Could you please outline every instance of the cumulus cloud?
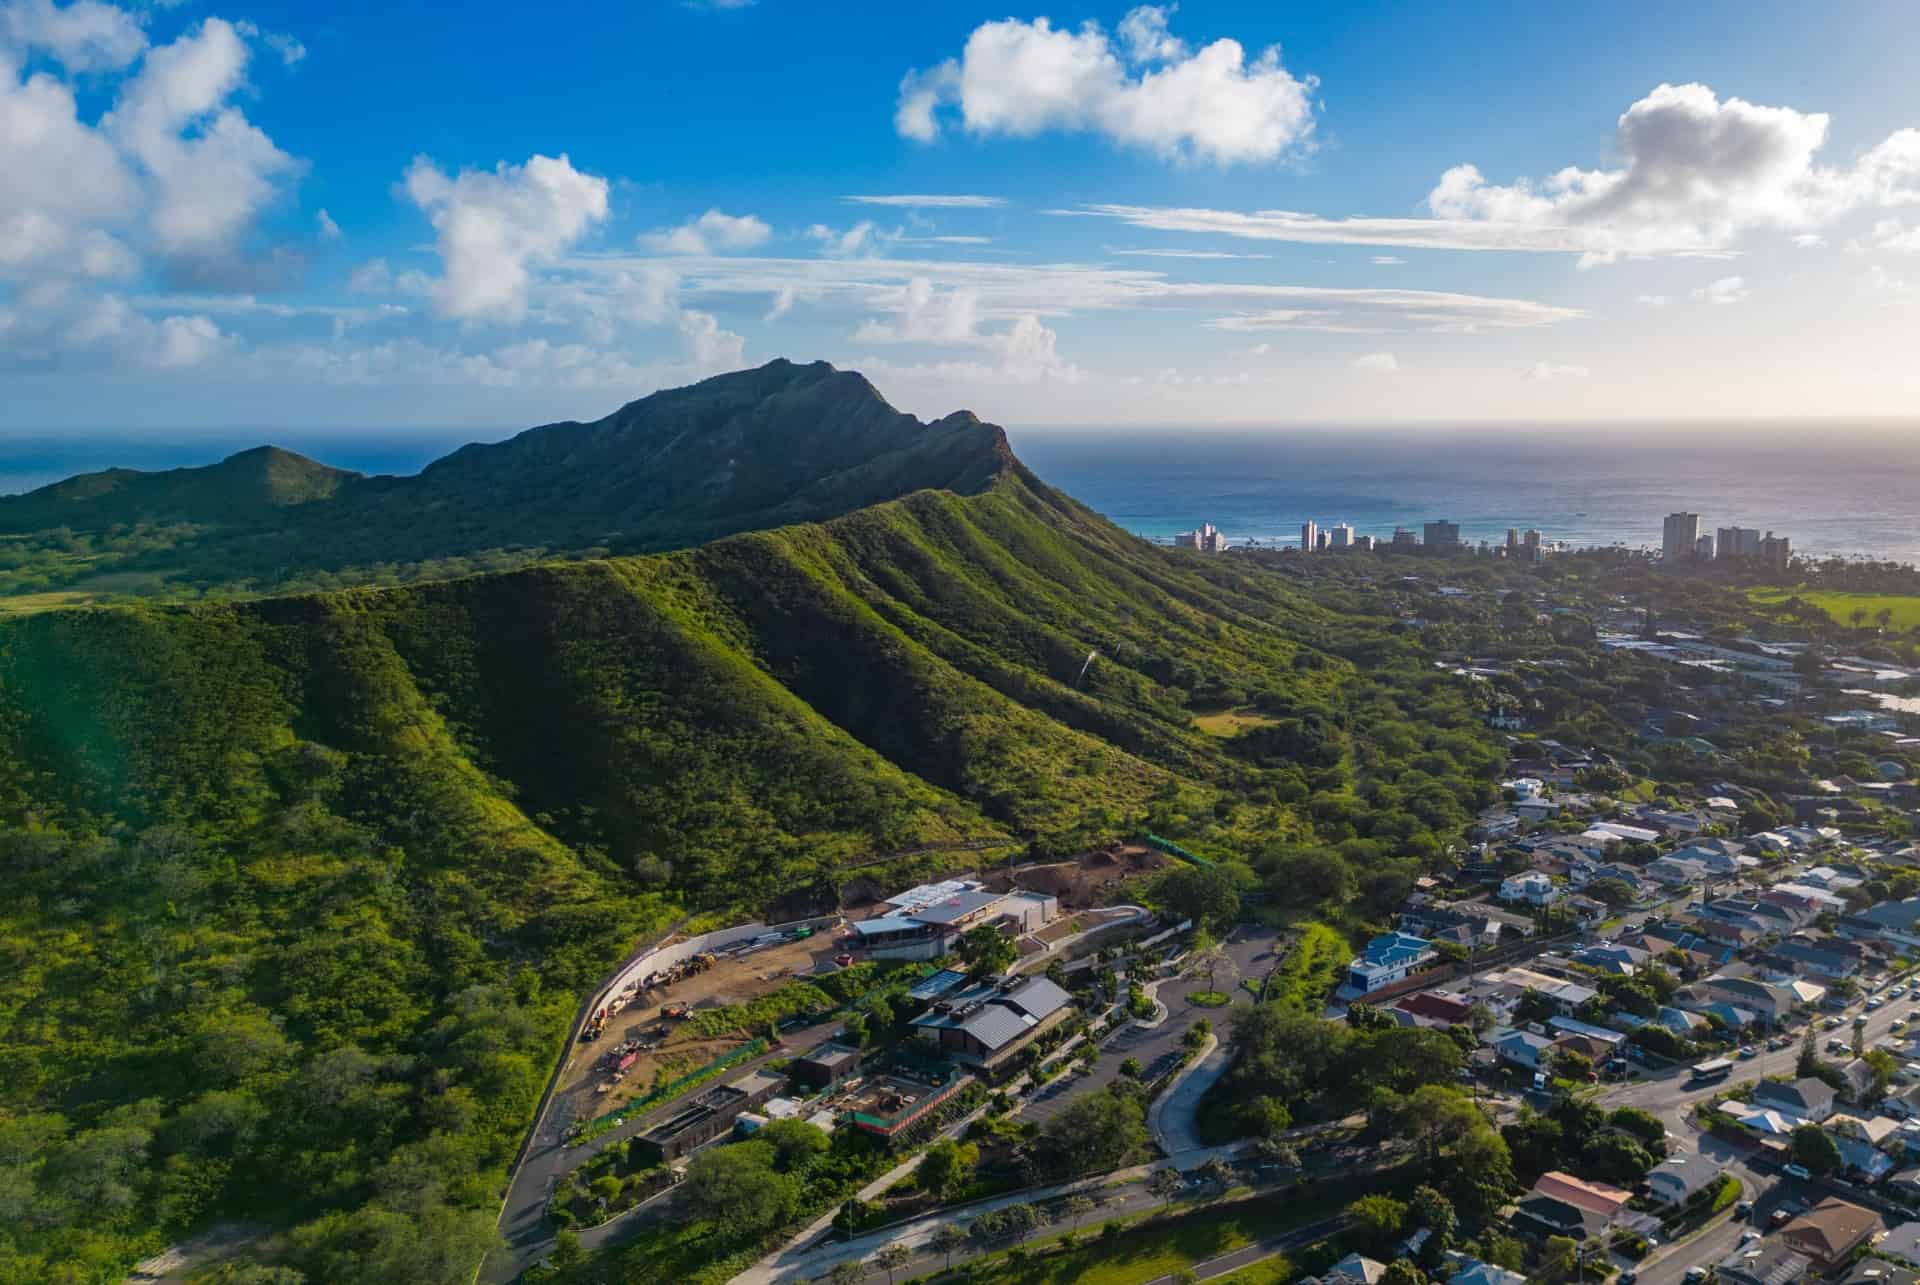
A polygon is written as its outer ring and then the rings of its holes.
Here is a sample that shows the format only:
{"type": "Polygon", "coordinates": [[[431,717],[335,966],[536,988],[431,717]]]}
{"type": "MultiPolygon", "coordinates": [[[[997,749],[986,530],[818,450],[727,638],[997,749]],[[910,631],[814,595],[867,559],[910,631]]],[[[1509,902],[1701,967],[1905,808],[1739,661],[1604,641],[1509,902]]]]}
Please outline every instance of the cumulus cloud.
{"type": "Polygon", "coordinates": [[[979,292],[964,287],[941,291],[926,277],[915,277],[897,288],[874,294],[870,305],[888,315],[863,322],[853,335],[856,342],[888,344],[904,343],[982,348],[999,355],[999,373],[1023,382],[1076,373],[1058,354],[1056,333],[1031,312],[1020,314],[1003,330],[985,329],[979,292]]]}
{"type": "Polygon", "coordinates": [[[1871,236],[1871,248],[1879,250],[1906,253],[1920,253],[1920,225],[1910,228],[1905,227],[1899,220],[1889,219],[1875,222],[1871,236]]]}
{"type": "Polygon", "coordinates": [[[1716,305],[1728,305],[1740,303],[1749,297],[1750,292],[1743,277],[1736,275],[1718,279],[1704,286],[1693,289],[1690,293],[1691,299],[1716,305]]]}
{"type": "Polygon", "coordinates": [[[1099,204],[1055,213],[1108,217],[1148,228],[1322,244],[1364,244],[1464,250],[1573,253],[1589,266],[1627,256],[1680,255],[1723,257],[1733,253],[1742,236],[1758,229],[1781,229],[1801,235],[1855,209],[1920,203],[1920,129],[1900,129],[1849,164],[1821,164],[1830,122],[1827,115],[1719,97],[1705,84],[1661,84],[1619,116],[1611,146],[1620,163],[1608,169],[1563,168],[1543,178],[1494,183],[1473,163],[1445,170],[1425,199],[1432,218],[1326,218],[1285,209],[1247,212],[1099,204]]]}
{"type": "Polygon", "coordinates": [[[1524,372],[1524,377],[1531,380],[1540,381],[1568,378],[1587,378],[1590,374],[1589,368],[1579,364],[1564,364],[1541,361],[1535,363],[1524,372]]]}
{"type": "Polygon", "coordinates": [[[765,243],[771,236],[770,226],[753,215],[733,216],[716,209],[710,209],[696,219],[673,228],[659,230],[642,236],[641,243],[651,249],[667,254],[704,255],[721,251],[750,249],[765,243]]]}
{"type": "Polygon", "coordinates": [[[1356,370],[1379,373],[1397,373],[1400,367],[1395,355],[1389,352],[1379,351],[1366,354],[1354,359],[1350,364],[1356,370]]]}
{"type": "Polygon", "coordinates": [[[863,220],[842,232],[822,224],[811,224],[806,231],[807,237],[822,244],[821,253],[830,257],[852,257],[872,248],[878,237],[874,223],[863,220]]]}
{"type": "Polygon", "coordinates": [[[705,312],[689,310],[682,313],[679,319],[679,327],[689,360],[696,369],[710,372],[736,369],[744,364],[744,338],[722,328],[715,317],[705,312]]]}
{"type": "Polygon", "coordinates": [[[1314,77],[1297,78],[1283,66],[1277,46],[1250,57],[1237,41],[1221,38],[1194,51],[1168,31],[1172,7],[1141,6],[1125,15],[1114,37],[1091,21],[1077,30],[1057,29],[1045,18],[985,22],[971,33],[960,57],[905,76],[899,87],[894,123],[900,135],[927,143],[940,137],[944,117],[956,111],[964,131],[975,136],[1029,137],[1049,131],[1095,133],[1121,145],[1139,147],[1169,159],[1196,159],[1221,165],[1267,162],[1309,147],[1314,124],[1314,77]]]}
{"type": "Polygon", "coordinates": [[[326,209],[322,208],[317,212],[316,219],[317,232],[322,241],[335,242],[342,240],[344,235],[339,226],[326,209]]]}
{"type": "Polygon", "coordinates": [[[465,170],[450,176],[425,157],[415,158],[404,179],[404,192],[428,216],[437,233],[443,275],[435,289],[435,302],[442,315],[456,319],[517,321],[526,315],[531,267],[551,262],[608,215],[608,181],[576,170],[565,153],[557,158],[535,155],[522,166],[501,162],[493,171],[465,170]]]}
{"type": "Polygon", "coordinates": [[[878,206],[920,209],[933,208],[960,209],[986,209],[1006,206],[1005,198],[979,195],[930,195],[897,194],[893,195],[851,195],[840,198],[851,203],[878,206]]]}
{"type": "Polygon", "coordinates": [[[0,35],[20,50],[42,50],[75,74],[119,70],[131,64],[146,49],[147,39],[137,19],[130,12],[93,0],[79,0],[60,8],[48,0],[14,0],[0,8],[0,35]]]}

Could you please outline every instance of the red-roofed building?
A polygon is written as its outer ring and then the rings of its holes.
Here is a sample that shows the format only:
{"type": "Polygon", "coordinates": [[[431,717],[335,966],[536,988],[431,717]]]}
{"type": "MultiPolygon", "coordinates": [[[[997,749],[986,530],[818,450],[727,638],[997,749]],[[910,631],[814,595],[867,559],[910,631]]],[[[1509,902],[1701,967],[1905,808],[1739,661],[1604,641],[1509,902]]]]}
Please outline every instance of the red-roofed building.
{"type": "Polygon", "coordinates": [[[1542,1175],[1533,1188],[1533,1194],[1551,1197],[1611,1221],[1624,1209],[1631,1198],[1630,1192],[1613,1186],[1581,1179],[1561,1171],[1553,1171],[1542,1175]]]}
{"type": "Polygon", "coordinates": [[[1401,997],[1394,1006],[1412,1016],[1418,1024],[1454,1025],[1466,1022],[1472,1006],[1471,1002],[1460,996],[1444,991],[1423,991],[1401,997]]]}

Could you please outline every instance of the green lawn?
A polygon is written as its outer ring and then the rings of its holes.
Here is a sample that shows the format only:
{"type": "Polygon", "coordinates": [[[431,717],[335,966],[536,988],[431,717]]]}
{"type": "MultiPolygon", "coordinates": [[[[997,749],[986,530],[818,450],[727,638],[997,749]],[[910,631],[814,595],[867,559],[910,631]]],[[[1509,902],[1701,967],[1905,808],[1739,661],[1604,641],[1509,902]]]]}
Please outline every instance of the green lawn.
{"type": "Polygon", "coordinates": [[[1838,624],[1853,624],[1852,613],[1857,610],[1864,611],[1863,623],[1877,626],[1879,611],[1890,611],[1889,627],[1897,632],[1920,626],[1920,595],[1883,595],[1825,591],[1798,591],[1782,589],[1749,590],[1748,598],[1757,604],[1774,605],[1796,596],[1805,602],[1818,607],[1838,624]]]}
{"type": "Polygon", "coordinates": [[[1278,720],[1252,709],[1238,709],[1217,712],[1196,716],[1193,721],[1196,728],[1209,735],[1225,738],[1230,738],[1252,728],[1274,725],[1278,720]]]}
{"type": "MultiPolygon", "coordinates": [[[[1137,1285],[1227,1253],[1297,1226],[1328,1216],[1341,1206],[1337,1198],[1316,1199],[1289,1192],[1202,1210],[1170,1221],[1156,1220],[1133,1224],[1113,1238],[1102,1238],[1095,1227],[1082,1233],[1082,1246],[1068,1253],[1043,1253],[1056,1242],[1035,1242],[1025,1262],[1012,1262],[1002,1255],[975,1261],[971,1280],[977,1285],[1137,1285]]],[[[1292,1279],[1290,1275],[1254,1274],[1285,1262],[1280,1259],[1246,1268],[1231,1279],[1249,1285],[1259,1285],[1292,1279]]]]}
{"type": "MultiPolygon", "coordinates": [[[[1350,945],[1340,933],[1325,924],[1311,921],[1301,925],[1299,938],[1268,984],[1267,997],[1269,1002],[1287,1003],[1318,1015],[1353,955],[1350,945]]],[[[1248,979],[1257,993],[1259,979],[1248,979]]]]}

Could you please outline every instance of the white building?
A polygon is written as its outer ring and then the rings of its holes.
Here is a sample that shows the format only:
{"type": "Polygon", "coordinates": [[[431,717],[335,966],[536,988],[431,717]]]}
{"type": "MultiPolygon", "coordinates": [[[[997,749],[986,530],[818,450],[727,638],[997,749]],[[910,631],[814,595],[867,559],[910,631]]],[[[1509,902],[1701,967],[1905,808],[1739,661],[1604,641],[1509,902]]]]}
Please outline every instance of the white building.
{"type": "Polygon", "coordinates": [[[1499,895],[1504,901],[1519,902],[1534,906],[1547,906],[1558,900],[1560,893],[1548,876],[1539,872],[1528,872],[1507,878],[1502,882],[1499,895]]]}
{"type": "Polygon", "coordinates": [[[1678,512],[1664,518],[1662,546],[1664,561],[1672,566],[1692,561],[1695,550],[1701,535],[1700,515],[1696,513],[1678,512]]]}
{"type": "Polygon", "coordinates": [[[1439,962],[1439,954],[1428,940],[1398,931],[1377,936],[1369,941],[1363,955],[1350,962],[1347,988],[1361,996],[1394,986],[1439,962]]]}

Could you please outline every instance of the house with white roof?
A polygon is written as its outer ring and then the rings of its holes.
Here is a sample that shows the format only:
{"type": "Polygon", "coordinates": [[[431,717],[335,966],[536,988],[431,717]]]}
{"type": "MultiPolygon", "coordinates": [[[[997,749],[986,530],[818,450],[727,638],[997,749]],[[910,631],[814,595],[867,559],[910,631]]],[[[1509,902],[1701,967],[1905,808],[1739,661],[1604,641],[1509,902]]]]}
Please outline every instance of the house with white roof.
{"type": "Polygon", "coordinates": [[[1560,893],[1548,876],[1538,872],[1528,872],[1507,878],[1501,883],[1499,895],[1503,901],[1520,902],[1534,906],[1546,906],[1559,899],[1560,893]]]}

